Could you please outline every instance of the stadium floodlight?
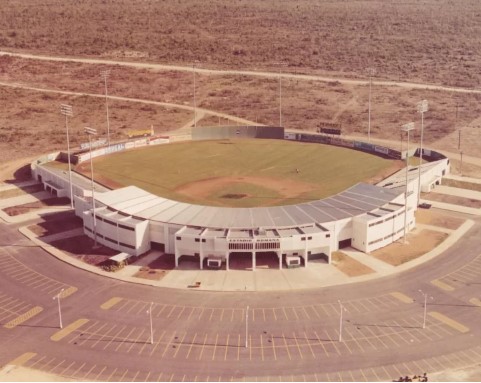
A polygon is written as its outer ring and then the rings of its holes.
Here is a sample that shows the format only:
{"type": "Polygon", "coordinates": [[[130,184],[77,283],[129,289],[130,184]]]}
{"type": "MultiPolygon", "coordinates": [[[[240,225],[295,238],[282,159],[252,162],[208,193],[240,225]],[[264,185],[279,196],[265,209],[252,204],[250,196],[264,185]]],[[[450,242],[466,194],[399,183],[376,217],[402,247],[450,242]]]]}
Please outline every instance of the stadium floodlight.
{"type": "Polygon", "coordinates": [[[72,173],[71,169],[70,148],[69,132],[68,121],[68,117],[72,117],[73,115],[72,105],[62,104],[60,106],[60,113],[65,116],[65,120],[67,137],[67,148],[68,166],[69,176],[70,194],[70,198],[71,206],[72,210],[74,208],[74,204],[73,199],[74,198],[73,194],[72,173]]]}
{"type": "Polygon", "coordinates": [[[421,115],[421,128],[420,149],[419,157],[418,178],[418,205],[420,201],[421,191],[421,168],[423,156],[423,133],[424,117],[424,113],[428,111],[428,101],[426,100],[421,100],[417,105],[417,110],[421,115]]]}
{"type": "Polygon", "coordinates": [[[375,68],[369,67],[371,68],[367,68],[367,72],[369,75],[369,92],[368,111],[368,142],[370,142],[371,121],[371,96],[372,80],[372,76],[374,76],[376,72],[375,68]]]}
{"type": "Polygon", "coordinates": [[[279,127],[282,127],[282,66],[286,66],[286,63],[282,62],[277,63],[277,64],[279,67],[279,73],[278,77],[279,81],[279,127]]]}
{"type": "Polygon", "coordinates": [[[194,88],[193,97],[194,115],[194,128],[196,128],[196,121],[197,123],[196,116],[196,64],[200,63],[199,62],[198,60],[195,60],[193,64],[193,82],[194,88]]]}
{"type": "Polygon", "coordinates": [[[408,201],[408,169],[409,149],[409,145],[410,131],[414,130],[414,122],[410,122],[410,123],[405,124],[401,127],[401,131],[403,132],[407,132],[407,141],[406,162],[406,170],[405,191],[405,205],[404,226],[404,235],[403,240],[404,244],[406,242],[407,220],[407,213],[408,207],[407,209],[408,201]]]}
{"type": "Polygon", "coordinates": [[[104,81],[105,91],[105,101],[106,107],[107,127],[107,139],[108,145],[110,148],[110,131],[109,116],[108,97],[107,84],[107,80],[110,75],[110,70],[104,70],[99,73],[104,81]]]}
{"type": "Polygon", "coordinates": [[[89,139],[90,156],[91,176],[92,199],[92,209],[93,223],[94,243],[94,247],[98,246],[97,245],[96,219],[95,210],[95,206],[94,175],[93,166],[92,153],[91,136],[93,135],[97,135],[97,130],[89,127],[85,127],[84,132],[88,135],[89,139]]]}

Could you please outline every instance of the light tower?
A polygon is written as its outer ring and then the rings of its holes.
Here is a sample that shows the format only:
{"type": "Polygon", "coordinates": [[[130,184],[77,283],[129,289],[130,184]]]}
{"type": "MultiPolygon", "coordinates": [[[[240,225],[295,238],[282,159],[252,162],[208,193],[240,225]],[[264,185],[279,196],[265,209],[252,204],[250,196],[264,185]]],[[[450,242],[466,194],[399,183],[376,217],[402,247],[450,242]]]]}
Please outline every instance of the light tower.
{"type": "Polygon", "coordinates": [[[72,105],[62,104],[60,106],[60,113],[65,116],[65,120],[67,139],[67,148],[68,166],[69,176],[70,194],[70,198],[71,206],[72,210],[74,208],[74,204],[73,200],[74,198],[73,194],[72,173],[71,169],[70,150],[69,130],[68,123],[68,117],[72,117],[73,116],[72,105]]]}
{"type": "Polygon", "coordinates": [[[110,70],[104,70],[100,72],[101,76],[104,81],[105,89],[105,101],[106,107],[107,127],[107,139],[108,145],[110,148],[110,132],[109,115],[108,98],[107,83],[107,79],[110,75],[110,70]]]}
{"type": "Polygon", "coordinates": [[[418,177],[418,204],[419,204],[421,193],[421,170],[423,151],[423,133],[424,117],[424,113],[428,111],[428,101],[426,100],[421,100],[417,105],[417,110],[421,115],[421,129],[420,150],[419,158],[418,177]]]}
{"type": "Polygon", "coordinates": [[[374,76],[376,72],[375,68],[371,68],[371,67],[366,69],[369,75],[369,91],[368,110],[368,142],[370,142],[371,121],[371,98],[372,80],[372,76],[374,76]]]}
{"type": "Polygon", "coordinates": [[[94,175],[93,166],[92,153],[91,136],[93,135],[97,135],[97,130],[89,127],[85,127],[84,132],[88,135],[89,139],[90,156],[91,174],[91,178],[92,200],[93,227],[94,239],[94,247],[98,246],[97,245],[96,219],[95,210],[95,202],[94,179],[94,175]]]}
{"type": "Polygon", "coordinates": [[[403,240],[404,244],[406,242],[407,220],[407,213],[408,207],[407,209],[408,201],[408,169],[409,149],[409,145],[410,131],[414,130],[414,122],[410,122],[410,123],[405,124],[401,127],[401,131],[406,132],[407,132],[407,141],[406,162],[406,169],[405,190],[405,205],[404,226],[404,235],[403,240]]]}

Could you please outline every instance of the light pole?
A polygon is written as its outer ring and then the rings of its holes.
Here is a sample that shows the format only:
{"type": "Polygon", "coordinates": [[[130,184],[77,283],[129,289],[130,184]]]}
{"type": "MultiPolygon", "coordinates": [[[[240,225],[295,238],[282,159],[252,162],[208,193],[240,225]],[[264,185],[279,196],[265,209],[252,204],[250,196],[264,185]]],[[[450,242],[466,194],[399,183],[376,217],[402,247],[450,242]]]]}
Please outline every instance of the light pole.
{"type": "Polygon", "coordinates": [[[151,302],[150,305],[149,310],[146,312],[149,313],[150,319],[150,335],[151,333],[150,339],[150,343],[153,344],[153,329],[152,312],[153,302],[151,302]]]}
{"type": "Polygon", "coordinates": [[[423,151],[423,133],[424,117],[424,113],[428,111],[428,101],[426,100],[421,100],[417,105],[417,111],[422,114],[421,115],[421,130],[420,151],[419,157],[418,178],[418,197],[417,201],[419,205],[419,203],[421,194],[421,170],[423,151]]]}
{"type": "Polygon", "coordinates": [[[248,305],[246,309],[245,322],[246,323],[245,330],[245,348],[249,347],[248,346],[248,317],[249,307],[248,305]]]}
{"type": "Polygon", "coordinates": [[[60,302],[61,294],[63,293],[64,289],[61,289],[61,290],[57,295],[53,297],[54,301],[56,298],[58,302],[59,322],[59,328],[62,329],[63,327],[61,311],[61,306],[60,302]]]}
{"type": "Polygon", "coordinates": [[[463,176],[463,170],[462,172],[463,166],[463,151],[460,151],[460,157],[461,161],[460,168],[460,175],[463,176]]]}
{"type": "Polygon", "coordinates": [[[196,65],[198,62],[199,61],[194,61],[193,66],[193,70],[194,88],[193,98],[194,110],[194,128],[196,128],[196,89],[196,65]]]}
{"type": "Polygon", "coordinates": [[[88,135],[89,139],[90,160],[91,172],[91,178],[92,200],[92,207],[93,221],[94,243],[94,247],[98,246],[97,245],[96,221],[95,210],[95,206],[94,177],[93,166],[92,153],[91,136],[93,135],[97,135],[97,130],[89,127],[85,127],[84,132],[88,135]]]}
{"type": "Polygon", "coordinates": [[[279,76],[278,74],[279,82],[279,127],[282,127],[282,66],[285,66],[285,63],[281,62],[278,63],[279,67],[279,76]]]}
{"type": "Polygon", "coordinates": [[[68,117],[72,117],[73,115],[72,106],[65,104],[61,104],[60,107],[60,111],[62,115],[65,115],[65,120],[67,136],[67,148],[68,166],[69,174],[70,194],[70,198],[71,206],[72,210],[74,208],[74,204],[73,200],[74,198],[73,194],[72,173],[71,169],[70,148],[69,132],[68,123],[68,117]]]}
{"type": "Polygon", "coordinates": [[[375,68],[367,68],[367,69],[369,76],[369,92],[368,111],[368,142],[370,142],[371,121],[371,97],[372,81],[372,77],[376,72],[375,68]]]}
{"type": "Polygon", "coordinates": [[[339,342],[342,342],[342,338],[343,320],[343,311],[345,311],[345,309],[340,300],[338,300],[338,301],[340,308],[340,314],[339,331],[339,342]]]}
{"type": "MultiPolygon", "coordinates": [[[[421,328],[425,329],[426,328],[427,310],[427,304],[428,294],[423,292],[422,290],[417,290],[423,295],[424,299],[424,308],[423,323],[423,327],[421,328]]],[[[431,297],[428,297],[432,300],[433,299],[432,295],[431,297]]]]}
{"type": "Polygon", "coordinates": [[[406,162],[406,170],[405,191],[405,205],[404,226],[404,233],[403,242],[406,243],[407,218],[408,204],[408,170],[409,148],[409,141],[410,135],[409,131],[414,130],[414,122],[409,122],[411,123],[404,124],[401,128],[402,132],[407,132],[407,141],[406,162]]]}
{"type": "Polygon", "coordinates": [[[107,139],[108,145],[110,148],[110,132],[109,115],[108,98],[107,83],[107,79],[110,75],[110,70],[105,70],[100,72],[101,76],[104,81],[105,89],[105,99],[106,107],[107,127],[107,139]]]}

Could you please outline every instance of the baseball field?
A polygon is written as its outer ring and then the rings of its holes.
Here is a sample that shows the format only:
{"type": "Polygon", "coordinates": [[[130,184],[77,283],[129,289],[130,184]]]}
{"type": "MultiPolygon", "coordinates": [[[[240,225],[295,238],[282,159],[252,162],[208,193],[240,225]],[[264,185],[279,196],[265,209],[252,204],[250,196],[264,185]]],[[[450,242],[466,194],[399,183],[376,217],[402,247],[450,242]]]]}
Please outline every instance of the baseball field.
{"type": "MultiPolygon", "coordinates": [[[[381,179],[402,167],[402,163],[348,149],[325,145],[276,140],[252,139],[205,141],[193,141],[156,146],[133,150],[102,157],[94,160],[95,179],[113,188],[131,185],[135,185],[150,192],[166,198],[192,203],[216,206],[246,207],[294,204],[322,198],[338,193],[359,182],[373,182],[381,179]]],[[[90,175],[90,165],[88,161],[78,166],[77,171],[90,175]]]]}

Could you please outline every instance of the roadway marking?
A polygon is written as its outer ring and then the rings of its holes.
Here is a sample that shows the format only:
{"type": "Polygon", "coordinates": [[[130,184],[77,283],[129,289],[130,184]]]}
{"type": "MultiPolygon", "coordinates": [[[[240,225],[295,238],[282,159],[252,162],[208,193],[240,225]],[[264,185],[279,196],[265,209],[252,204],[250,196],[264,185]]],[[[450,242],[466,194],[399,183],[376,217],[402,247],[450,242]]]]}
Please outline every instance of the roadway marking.
{"type": "Polygon", "coordinates": [[[274,338],[275,337],[271,336],[271,340],[272,348],[275,361],[276,359],[277,361],[276,347],[274,342],[274,338]]]}
{"type": "Polygon", "coordinates": [[[310,340],[309,339],[306,332],[304,330],[304,335],[307,342],[307,344],[310,350],[313,357],[316,358],[316,356],[314,352],[313,351],[310,340]]]}
{"type": "Polygon", "coordinates": [[[438,312],[429,312],[428,314],[432,317],[444,323],[454,329],[462,333],[464,333],[469,332],[469,328],[454,320],[438,312]]]}
{"type": "Polygon", "coordinates": [[[78,320],[72,323],[66,327],[57,332],[49,338],[53,341],[56,342],[62,339],[76,330],[89,321],[88,319],[78,319],[78,320]]]}
{"type": "Polygon", "coordinates": [[[213,360],[215,359],[215,355],[218,341],[218,337],[219,335],[217,332],[216,337],[216,339],[215,340],[213,352],[212,359],[213,360]]]}
{"type": "Polygon", "coordinates": [[[286,350],[289,357],[289,360],[292,360],[291,355],[289,349],[289,347],[286,340],[284,333],[282,333],[282,337],[283,337],[286,350]]]}
{"type": "Polygon", "coordinates": [[[173,358],[176,358],[177,354],[179,351],[183,343],[187,333],[184,333],[183,337],[182,338],[176,347],[177,347],[177,348],[173,356],[173,358]]]}
{"type": "Polygon", "coordinates": [[[479,307],[481,307],[481,301],[477,298],[473,298],[469,300],[470,303],[479,307]]]}
{"type": "Polygon", "coordinates": [[[107,381],[111,381],[112,378],[117,371],[118,368],[115,368],[106,380],[107,381]]]}
{"type": "Polygon", "coordinates": [[[204,352],[206,342],[207,338],[207,333],[206,333],[203,341],[202,348],[201,347],[200,353],[198,359],[199,360],[201,360],[203,352],[204,352]]]}
{"type": "Polygon", "coordinates": [[[110,309],[122,300],[122,298],[118,297],[114,297],[105,302],[99,307],[104,310],[108,310],[110,309]]]}
{"type": "Polygon", "coordinates": [[[192,339],[190,347],[185,357],[187,359],[188,359],[194,345],[196,337],[197,337],[197,333],[195,333],[193,339],[192,339]]]}
{"type": "Polygon", "coordinates": [[[262,337],[262,333],[260,336],[260,340],[261,356],[263,362],[264,360],[264,349],[262,337]]]}
{"type": "Polygon", "coordinates": [[[155,344],[152,350],[151,351],[149,356],[152,356],[155,351],[160,344],[166,332],[166,330],[163,330],[163,331],[159,339],[155,344]]]}
{"type": "Polygon", "coordinates": [[[404,303],[408,303],[406,304],[413,303],[414,301],[414,300],[408,296],[400,292],[391,292],[390,295],[404,303]]]}
{"type": "Polygon", "coordinates": [[[323,350],[327,357],[329,357],[329,353],[328,353],[326,348],[320,338],[317,332],[318,331],[314,331],[315,334],[318,341],[318,345],[319,343],[323,349],[323,350]]]}
{"type": "Polygon", "coordinates": [[[8,363],[6,364],[9,365],[21,366],[23,365],[31,359],[37,355],[37,353],[29,352],[28,352],[21,355],[8,363]]]}
{"type": "Polygon", "coordinates": [[[20,315],[14,319],[5,324],[3,327],[8,329],[12,329],[33,317],[43,311],[43,307],[37,306],[30,310],[20,315]]]}
{"type": "Polygon", "coordinates": [[[241,338],[239,333],[238,335],[238,346],[237,350],[238,350],[237,355],[237,359],[239,362],[240,358],[240,354],[241,342],[241,338]]]}
{"type": "Polygon", "coordinates": [[[228,334],[227,337],[225,350],[224,361],[227,360],[227,354],[229,347],[229,342],[230,334],[228,334]]]}
{"type": "Polygon", "coordinates": [[[62,298],[66,298],[71,295],[75,293],[78,289],[77,287],[71,286],[70,286],[61,293],[60,297],[62,298]]]}
{"type": "Polygon", "coordinates": [[[453,291],[455,288],[443,282],[438,279],[434,279],[436,280],[432,280],[431,283],[432,284],[437,287],[443,290],[448,291],[453,291]]]}

